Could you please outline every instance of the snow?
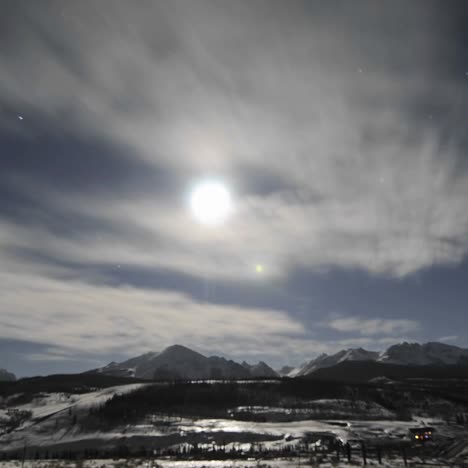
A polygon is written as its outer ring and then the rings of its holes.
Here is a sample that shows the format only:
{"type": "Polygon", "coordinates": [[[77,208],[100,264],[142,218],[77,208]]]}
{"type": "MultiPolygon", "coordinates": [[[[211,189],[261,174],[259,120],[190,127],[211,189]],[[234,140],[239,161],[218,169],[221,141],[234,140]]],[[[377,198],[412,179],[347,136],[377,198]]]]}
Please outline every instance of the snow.
{"type": "Polygon", "coordinates": [[[322,354],[312,360],[307,362],[298,368],[292,370],[288,375],[288,377],[294,377],[306,375],[321,368],[330,367],[334,366],[344,361],[359,361],[376,360],[379,356],[379,352],[368,351],[361,348],[349,349],[340,351],[333,355],[322,354]]]}
{"type": "Polygon", "coordinates": [[[406,365],[453,365],[463,363],[468,363],[468,349],[465,349],[443,343],[431,342],[423,344],[405,342],[390,347],[384,352],[381,353],[367,350],[361,348],[342,350],[337,353],[332,355],[322,354],[315,358],[290,371],[287,375],[289,377],[303,376],[311,373],[321,368],[331,367],[345,361],[374,361],[391,364],[406,365]]]}
{"type": "Polygon", "coordinates": [[[234,415],[244,414],[267,415],[270,420],[281,419],[282,415],[290,418],[301,419],[315,419],[325,414],[329,418],[333,417],[338,418],[355,418],[359,415],[364,415],[366,419],[395,419],[395,414],[374,402],[370,402],[358,400],[332,399],[320,399],[303,402],[303,407],[299,408],[276,407],[262,406],[241,406],[230,410],[230,413],[234,415]]]}
{"type": "Polygon", "coordinates": [[[101,405],[111,398],[115,395],[132,392],[149,384],[143,384],[142,383],[110,387],[92,392],[81,394],[49,393],[37,397],[31,402],[27,404],[15,406],[14,408],[27,411],[32,411],[32,420],[40,419],[71,408],[78,408],[82,409],[101,405]]]}
{"type": "MultiPolygon", "coordinates": [[[[114,387],[83,394],[73,394],[53,393],[40,395],[28,404],[18,405],[14,409],[32,412],[32,417],[13,432],[0,436],[1,449],[21,450],[25,445],[47,447],[55,445],[73,444],[77,447],[117,446],[122,439],[137,446],[150,439],[157,446],[187,447],[196,443],[200,447],[225,446],[227,452],[234,449],[248,451],[261,445],[264,450],[279,451],[289,446],[294,449],[308,440],[311,445],[319,449],[322,443],[320,437],[335,437],[343,442],[354,440],[379,440],[383,443],[394,441],[400,442],[406,438],[410,427],[417,425],[430,425],[436,427],[437,437],[453,439],[455,443],[448,448],[451,459],[468,459],[468,428],[446,424],[434,418],[415,419],[411,421],[397,421],[392,413],[376,404],[357,400],[351,404],[349,400],[331,399],[310,400],[304,403],[306,407],[301,409],[261,406],[242,406],[231,409],[231,415],[244,411],[267,417],[268,422],[238,420],[234,418],[206,418],[170,417],[160,414],[149,415],[145,420],[133,425],[123,424],[105,432],[85,430],[79,426],[80,414],[87,413],[88,408],[101,405],[114,395],[133,391],[149,384],[139,383],[114,387]],[[324,410],[330,415],[330,420],[313,420],[313,411],[324,410]],[[372,416],[375,420],[357,420],[352,418],[361,410],[372,416]],[[78,417],[78,424],[70,424],[69,407],[78,417]],[[281,415],[297,414],[297,421],[289,417],[281,419],[281,415]],[[347,411],[347,417],[341,416],[347,411]]],[[[246,461],[196,462],[192,465],[172,460],[158,460],[159,466],[211,466],[220,468],[226,466],[251,466],[246,461]]],[[[291,462],[280,458],[264,461],[272,466],[291,466],[291,462]]],[[[17,465],[0,462],[0,468],[11,468],[17,465]]],[[[6,410],[0,410],[0,420],[8,416],[6,410]]],[[[99,468],[90,461],[85,466],[99,468]]],[[[388,464],[383,466],[401,466],[401,459],[397,465],[388,464]]],[[[132,460],[133,466],[140,466],[136,460],[132,460]]],[[[40,468],[42,463],[37,461],[34,466],[40,468]]],[[[330,458],[323,463],[331,463],[330,458]]],[[[328,466],[317,464],[313,466],[328,466]]]]}
{"type": "MultiPolygon", "coordinates": [[[[86,468],[181,468],[251,468],[258,467],[287,468],[305,466],[316,466],[321,468],[344,467],[362,467],[362,459],[355,457],[349,464],[347,461],[337,462],[334,456],[328,457],[324,455],[311,463],[310,457],[304,457],[264,459],[252,457],[246,460],[233,459],[221,460],[177,460],[154,458],[156,459],[103,459],[85,460],[77,462],[58,460],[36,461],[26,460],[23,468],[47,468],[51,466],[58,468],[75,468],[79,466],[86,468]]],[[[373,459],[368,459],[368,465],[386,468],[391,468],[404,466],[402,458],[384,459],[380,465],[373,459]]],[[[0,462],[0,468],[18,468],[22,466],[21,461],[0,462]]],[[[441,467],[454,466],[450,463],[445,464],[437,460],[428,459],[424,464],[441,467]]],[[[419,463],[417,457],[413,459],[409,458],[408,463],[411,467],[419,463]]]]}
{"type": "Polygon", "coordinates": [[[423,344],[405,342],[400,344],[392,346],[379,357],[378,361],[386,363],[409,365],[435,365],[440,364],[451,365],[458,364],[465,359],[468,363],[468,349],[465,349],[443,343],[431,342],[423,344]]]}
{"type": "Polygon", "coordinates": [[[253,365],[245,363],[241,364],[216,356],[207,357],[186,347],[179,345],[174,345],[168,347],[161,352],[150,352],[130,359],[121,363],[112,362],[106,366],[95,371],[112,375],[132,376],[139,378],[151,379],[155,376],[163,378],[203,379],[218,378],[222,379],[229,378],[272,377],[278,377],[277,373],[263,362],[253,365]]]}
{"type": "Polygon", "coordinates": [[[18,449],[22,447],[26,438],[29,444],[44,446],[56,443],[68,443],[80,441],[100,439],[104,441],[133,436],[162,437],[171,434],[182,435],[184,441],[191,441],[192,435],[199,434],[209,435],[215,440],[221,441],[228,434],[251,434],[254,441],[256,436],[267,436],[260,439],[265,448],[278,448],[285,445],[286,434],[292,445],[300,442],[309,433],[325,433],[332,434],[344,442],[350,439],[373,438],[377,437],[396,438],[406,434],[409,428],[414,426],[415,422],[393,421],[338,421],[339,425],[334,421],[319,421],[307,420],[288,422],[262,422],[240,421],[225,419],[202,419],[196,420],[176,418],[167,418],[156,425],[123,425],[108,432],[81,432],[79,426],[70,428],[63,428],[52,432],[44,431],[44,427],[29,426],[21,431],[17,431],[3,438],[2,443],[4,448],[18,449]]]}

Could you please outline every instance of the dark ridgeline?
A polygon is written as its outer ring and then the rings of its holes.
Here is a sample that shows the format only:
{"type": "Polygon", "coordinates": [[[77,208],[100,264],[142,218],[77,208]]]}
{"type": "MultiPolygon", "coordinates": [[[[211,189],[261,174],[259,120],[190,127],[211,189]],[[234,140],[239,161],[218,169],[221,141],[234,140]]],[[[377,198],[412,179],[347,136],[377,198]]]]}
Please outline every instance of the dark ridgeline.
{"type": "Polygon", "coordinates": [[[434,379],[438,380],[451,379],[468,379],[468,365],[424,365],[420,366],[410,365],[402,365],[369,361],[344,361],[334,366],[325,368],[318,369],[304,377],[319,380],[347,381],[348,382],[367,382],[375,378],[384,377],[395,380],[410,379],[434,379]]]}
{"type": "Polygon", "coordinates": [[[71,393],[86,393],[97,388],[105,388],[119,385],[132,384],[142,382],[148,382],[148,380],[131,378],[110,376],[103,374],[81,373],[79,374],[57,374],[53,375],[23,378],[16,381],[6,382],[0,382],[0,396],[5,396],[17,394],[21,394],[23,398],[44,392],[71,393]]]}

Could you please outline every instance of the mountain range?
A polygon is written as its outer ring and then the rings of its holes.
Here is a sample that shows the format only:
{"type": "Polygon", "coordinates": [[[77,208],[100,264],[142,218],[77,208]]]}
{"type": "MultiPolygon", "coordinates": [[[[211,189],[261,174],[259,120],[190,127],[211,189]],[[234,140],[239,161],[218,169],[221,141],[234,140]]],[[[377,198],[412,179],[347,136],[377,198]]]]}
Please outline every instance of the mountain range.
{"type": "Polygon", "coordinates": [[[207,357],[182,345],[174,345],[166,348],[160,353],[150,352],[120,363],[112,362],[107,366],[89,371],[122,377],[131,377],[162,380],[169,379],[234,379],[278,377],[277,373],[264,362],[252,365],[245,362],[241,364],[216,356],[207,357]]]}
{"type": "MultiPolygon", "coordinates": [[[[170,346],[159,353],[155,352],[150,352],[120,363],[113,362],[104,367],[90,371],[122,377],[133,377],[147,379],[231,379],[254,378],[272,378],[280,376],[293,377],[304,377],[312,375],[331,375],[331,373],[317,372],[322,369],[334,368],[346,362],[362,363],[363,374],[367,375],[369,369],[364,364],[373,362],[380,364],[372,366],[372,373],[383,374],[393,366],[394,371],[400,366],[452,366],[468,364],[468,350],[455,346],[434,342],[423,344],[405,342],[391,346],[384,352],[369,351],[362,348],[357,348],[342,350],[332,355],[322,354],[296,368],[286,366],[276,372],[264,362],[252,365],[245,362],[239,363],[216,356],[207,357],[184,346],[178,345],[170,346]]],[[[348,366],[358,372],[360,367],[355,364],[348,366]]],[[[401,371],[407,375],[407,368],[401,371]]]]}
{"type": "MultiPolygon", "coordinates": [[[[285,366],[276,372],[262,360],[256,364],[240,363],[217,356],[207,357],[182,345],[169,346],[160,352],[149,352],[122,362],[112,362],[105,366],[85,372],[87,374],[98,374],[117,377],[155,380],[190,379],[240,379],[285,377],[294,378],[308,377],[337,380],[346,376],[366,380],[380,376],[389,376],[406,378],[413,374],[426,377],[448,375],[455,376],[468,373],[468,349],[437,342],[430,342],[423,344],[405,342],[391,346],[383,352],[369,351],[362,348],[345,349],[330,355],[322,354],[298,367],[285,366]]],[[[0,368],[0,381],[16,381],[15,375],[0,368]]]]}
{"type": "MultiPolygon", "coordinates": [[[[368,351],[362,348],[342,350],[332,355],[322,354],[315,358],[288,372],[285,376],[292,377],[297,377],[306,376],[314,373],[320,369],[334,367],[344,362],[374,362],[384,364],[399,366],[453,366],[468,365],[468,349],[464,349],[456,346],[435,342],[430,342],[423,344],[403,342],[389,347],[386,351],[382,352],[368,351]]],[[[349,366],[358,369],[358,365],[353,365],[349,366]]],[[[385,367],[373,366],[377,368],[385,369],[385,367]]]]}
{"type": "Polygon", "coordinates": [[[368,351],[361,348],[353,349],[342,350],[337,353],[332,355],[322,354],[317,357],[290,371],[287,375],[289,377],[296,377],[308,375],[319,369],[324,368],[331,367],[345,361],[372,361],[377,360],[379,356],[379,352],[368,351]]]}

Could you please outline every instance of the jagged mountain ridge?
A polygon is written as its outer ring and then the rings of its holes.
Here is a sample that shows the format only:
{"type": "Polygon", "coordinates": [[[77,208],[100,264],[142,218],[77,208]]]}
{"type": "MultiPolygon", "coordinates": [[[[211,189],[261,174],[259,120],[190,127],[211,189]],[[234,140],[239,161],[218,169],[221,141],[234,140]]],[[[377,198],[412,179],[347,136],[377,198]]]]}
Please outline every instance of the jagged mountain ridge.
{"type": "Polygon", "coordinates": [[[0,381],[9,382],[11,382],[16,381],[16,376],[12,373],[4,369],[0,369],[0,381]]]}
{"type": "Polygon", "coordinates": [[[242,362],[242,366],[247,369],[250,373],[252,377],[278,377],[279,374],[266,364],[265,362],[261,361],[255,365],[251,365],[244,361],[242,362]]]}
{"type": "Polygon", "coordinates": [[[368,351],[361,348],[352,349],[342,350],[333,355],[321,354],[316,358],[303,364],[303,365],[298,368],[292,370],[288,375],[290,377],[295,377],[307,375],[319,369],[334,366],[345,361],[373,361],[377,360],[379,356],[379,352],[368,351]]]}
{"type": "Polygon", "coordinates": [[[153,352],[147,353],[120,363],[113,362],[106,366],[92,371],[109,375],[153,379],[237,379],[257,377],[275,377],[279,375],[263,362],[253,365],[245,363],[241,364],[216,356],[207,357],[182,345],[172,345],[159,353],[153,352]]]}
{"type": "Polygon", "coordinates": [[[332,381],[344,383],[371,382],[381,384],[388,381],[391,385],[394,381],[403,381],[416,379],[441,380],[447,381],[448,379],[463,380],[468,378],[468,366],[453,365],[449,364],[441,365],[407,365],[384,363],[377,361],[343,361],[335,366],[319,369],[303,377],[303,378],[321,381],[332,381]]]}
{"type": "Polygon", "coordinates": [[[343,350],[333,355],[322,354],[316,358],[309,361],[294,369],[286,375],[290,377],[295,377],[309,375],[320,369],[337,366],[338,364],[349,361],[368,361],[377,362],[383,364],[388,364],[404,366],[423,366],[468,365],[468,349],[461,348],[456,346],[435,342],[429,342],[424,344],[403,342],[389,347],[386,351],[380,353],[372,351],[368,351],[361,348],[343,350]]]}
{"type": "Polygon", "coordinates": [[[400,344],[391,346],[379,357],[378,361],[384,363],[407,365],[451,365],[468,364],[468,349],[461,348],[456,346],[435,342],[430,342],[423,344],[405,342],[400,344]]]}
{"type": "Polygon", "coordinates": [[[369,351],[362,348],[344,349],[332,355],[322,354],[297,368],[290,368],[286,366],[277,373],[264,362],[252,365],[245,362],[239,363],[220,357],[215,356],[207,357],[186,347],[179,345],[173,345],[160,352],[149,352],[120,363],[112,362],[104,367],[90,371],[121,377],[131,377],[147,379],[223,379],[268,378],[281,376],[296,377],[308,376],[321,369],[331,368],[346,362],[376,362],[383,365],[414,366],[468,365],[468,349],[442,343],[432,342],[422,344],[405,342],[391,346],[384,352],[369,351]]]}

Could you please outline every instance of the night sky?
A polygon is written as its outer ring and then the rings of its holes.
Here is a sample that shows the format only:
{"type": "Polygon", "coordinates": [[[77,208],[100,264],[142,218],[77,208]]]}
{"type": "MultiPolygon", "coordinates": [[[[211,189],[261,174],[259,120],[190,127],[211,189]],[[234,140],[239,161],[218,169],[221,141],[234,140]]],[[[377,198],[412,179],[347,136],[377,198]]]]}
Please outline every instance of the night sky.
{"type": "Polygon", "coordinates": [[[0,365],[19,376],[84,370],[178,343],[202,352],[251,361],[262,359],[272,365],[297,364],[318,354],[358,346],[379,351],[399,341],[438,341],[468,347],[468,28],[468,7],[464,0],[190,1],[36,1],[2,0],[0,20],[0,365]],[[215,181],[229,192],[232,206],[222,223],[201,223],[191,208],[191,194],[206,181],[215,181]]]}

